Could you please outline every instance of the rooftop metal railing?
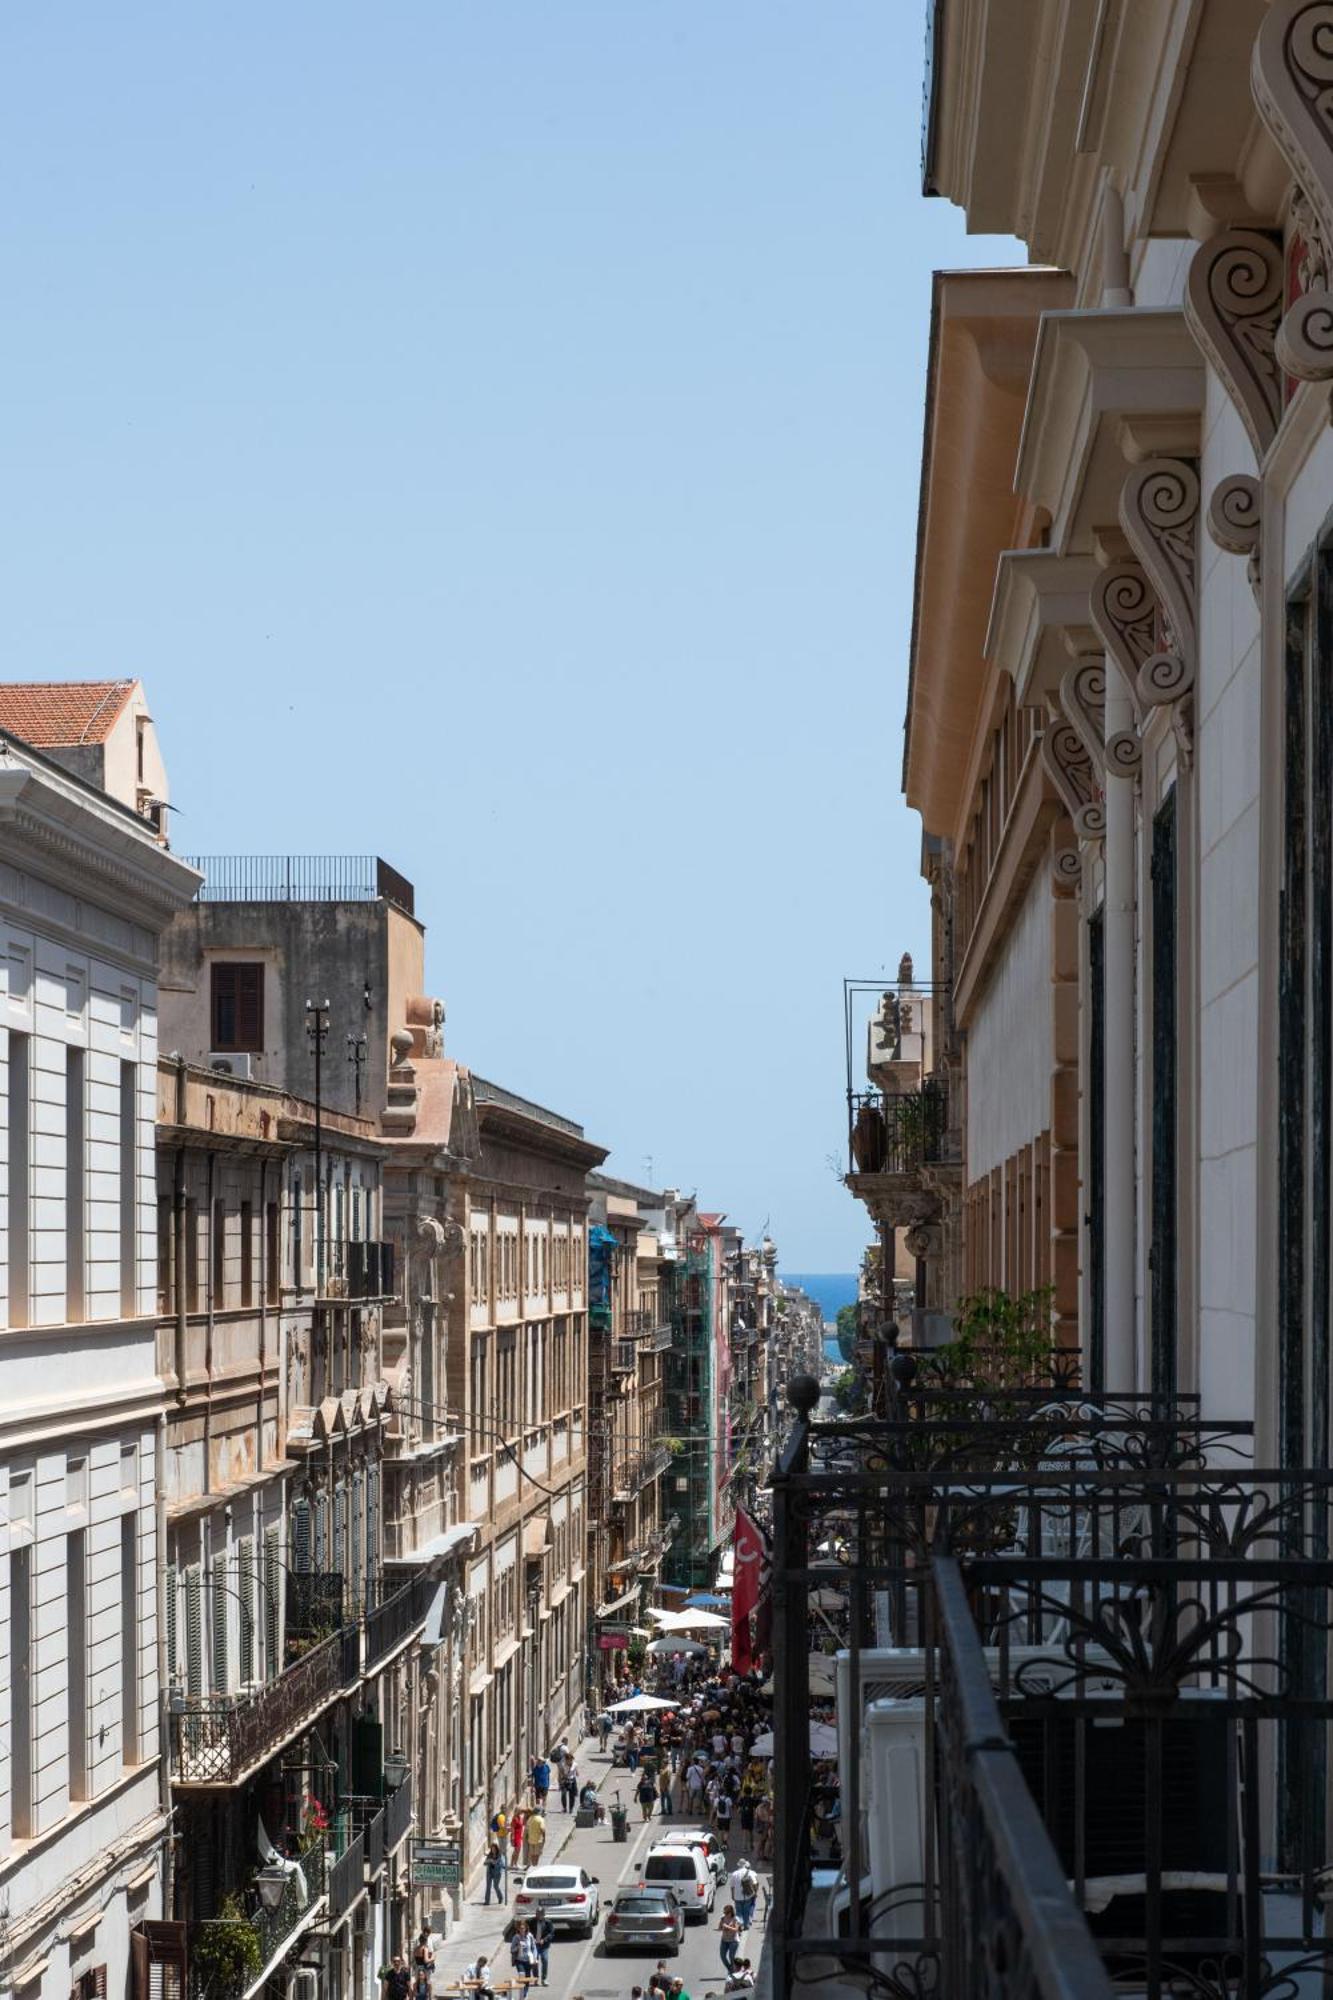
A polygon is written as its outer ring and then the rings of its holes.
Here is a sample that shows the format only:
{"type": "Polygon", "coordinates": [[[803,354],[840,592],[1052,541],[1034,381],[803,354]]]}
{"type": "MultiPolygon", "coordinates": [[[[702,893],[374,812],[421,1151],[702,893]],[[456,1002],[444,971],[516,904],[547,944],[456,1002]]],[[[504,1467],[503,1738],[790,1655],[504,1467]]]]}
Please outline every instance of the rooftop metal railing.
{"type": "Polygon", "coordinates": [[[201,902],[230,901],[254,902],[361,901],[387,900],[414,914],[414,886],[380,857],[369,855],[268,855],[196,855],[182,858],[205,875],[196,900],[201,902]]]}

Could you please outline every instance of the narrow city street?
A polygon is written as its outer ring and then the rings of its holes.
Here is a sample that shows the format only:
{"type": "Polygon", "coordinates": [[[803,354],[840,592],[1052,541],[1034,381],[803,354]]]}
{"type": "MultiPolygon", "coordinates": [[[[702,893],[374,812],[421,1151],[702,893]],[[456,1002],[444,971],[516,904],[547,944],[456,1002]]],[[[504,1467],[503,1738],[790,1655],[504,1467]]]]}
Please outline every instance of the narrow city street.
{"type": "MultiPolygon", "coordinates": [[[[581,1830],[557,1807],[547,1816],[550,1833],[543,1866],[557,1861],[580,1866],[597,1879],[601,1902],[598,1925],[591,1941],[559,1935],[551,1951],[549,1992],[553,2000],[628,2000],[635,1985],[646,1987],[657,1961],[651,1949],[608,1954],[604,1941],[605,1915],[618,1888],[636,1882],[648,1851],[667,1829],[701,1824],[697,1817],[678,1815],[663,1822],[657,1812],[644,1824],[624,1768],[615,1768],[595,1737],[581,1743],[576,1754],[580,1769],[590,1775],[608,1809],[618,1797],[631,1807],[628,1842],[616,1843],[608,1823],[581,1830]]],[[[510,1953],[503,1933],[513,1913],[513,1893],[522,1883],[523,1869],[508,1878],[505,1908],[485,1905],[479,1893],[466,1901],[447,1941],[436,1939],[435,1995],[454,1987],[482,1952],[488,1956],[498,1983],[511,1978],[510,1953]]],[[[721,1883],[715,1906],[706,1923],[689,1923],[678,1956],[665,1960],[669,1974],[681,1977],[686,1995],[720,1994],[724,1983],[717,1925],[730,1894],[721,1883]]],[[[771,1865],[748,1852],[737,1829],[728,1850],[733,1864],[749,1858],[761,1885],[753,1927],[739,1949],[750,1958],[756,1974],[756,1995],[766,1995],[769,1983],[765,1948],[771,1891],[771,1865]]]]}

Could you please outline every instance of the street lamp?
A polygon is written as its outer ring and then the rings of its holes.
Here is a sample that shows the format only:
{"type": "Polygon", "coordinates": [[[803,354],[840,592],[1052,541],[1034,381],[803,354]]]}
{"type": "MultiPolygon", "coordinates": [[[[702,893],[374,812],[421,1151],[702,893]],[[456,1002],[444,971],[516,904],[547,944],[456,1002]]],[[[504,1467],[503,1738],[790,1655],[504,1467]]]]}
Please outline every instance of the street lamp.
{"type": "Polygon", "coordinates": [[[257,1872],[256,1884],[261,1903],[266,1911],[273,1914],[279,1909],[286,1891],[289,1879],[289,1871],[283,1864],[274,1862],[268,1864],[257,1872]]]}
{"type": "Polygon", "coordinates": [[[408,1759],[400,1748],[396,1748],[384,1757],[383,1773],[387,1790],[394,1793],[405,1780],[409,1768],[408,1759]]]}

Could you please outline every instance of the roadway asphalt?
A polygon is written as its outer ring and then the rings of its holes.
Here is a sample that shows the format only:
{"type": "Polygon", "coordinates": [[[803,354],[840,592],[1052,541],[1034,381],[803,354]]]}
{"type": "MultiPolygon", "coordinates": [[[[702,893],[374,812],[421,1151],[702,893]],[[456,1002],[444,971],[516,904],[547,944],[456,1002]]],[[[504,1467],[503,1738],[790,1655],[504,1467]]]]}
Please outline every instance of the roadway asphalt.
{"type": "MultiPolygon", "coordinates": [[[[557,1860],[582,1867],[598,1878],[602,1912],[591,1942],[559,1935],[550,1954],[549,2000],[629,2000],[634,1985],[645,1985],[657,1958],[652,1950],[607,1954],[603,1942],[604,1914],[618,1886],[638,1881],[642,1859],[664,1830],[657,1814],[645,1825],[625,1771],[614,1769],[593,1740],[578,1746],[578,1768],[593,1779],[605,1804],[610,1804],[616,1790],[630,1807],[629,1841],[614,1843],[609,1826],[579,1830],[558,1808],[548,1814],[548,1837],[543,1866],[557,1860]]],[[[437,1940],[435,1985],[438,1993],[483,1951],[491,1958],[501,1979],[510,1976],[509,1949],[502,1936],[512,1910],[484,1905],[479,1893],[464,1904],[462,1918],[447,1941],[437,1940]]],[[[705,1924],[688,1923],[679,1956],[667,1960],[668,1969],[681,1977],[692,2000],[718,2000],[725,1977],[718,1953],[720,1938],[716,1926],[729,1895],[720,1887],[715,1909],[705,1924]]],[[[761,1882],[755,1925],[740,1947],[757,1971],[757,2000],[763,2000],[768,1988],[764,1915],[768,1902],[770,1868],[750,1854],[749,1858],[761,1882]]],[[[733,1866],[745,1850],[738,1830],[730,1845],[733,1866]]],[[[679,1815],[667,1825],[686,1826],[699,1822],[679,1815]]],[[[521,1872],[509,1878],[508,1894],[521,1884],[521,1872]]]]}

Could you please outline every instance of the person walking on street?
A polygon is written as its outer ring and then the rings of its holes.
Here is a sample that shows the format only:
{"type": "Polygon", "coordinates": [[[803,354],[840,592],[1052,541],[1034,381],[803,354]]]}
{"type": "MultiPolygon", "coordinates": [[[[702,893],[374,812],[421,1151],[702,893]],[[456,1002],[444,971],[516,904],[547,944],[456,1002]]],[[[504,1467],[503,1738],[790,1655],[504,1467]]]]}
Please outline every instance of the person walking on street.
{"type": "Polygon", "coordinates": [[[485,1873],[485,1889],[484,1904],[490,1905],[493,1889],[497,1901],[502,1905],[506,1902],[505,1881],[505,1859],[504,1850],[497,1841],[492,1840],[486,1850],[484,1867],[485,1873]]]}
{"type": "Polygon", "coordinates": [[[719,1836],[725,1844],[729,1846],[732,1815],[732,1801],[730,1795],[724,1789],[719,1789],[714,1806],[714,1822],[719,1836]]]}
{"type": "Polygon", "coordinates": [[[730,1876],[729,1885],[742,1931],[747,1931],[752,1926],[758,1891],[758,1880],[747,1859],[743,1856],[730,1876]]]}
{"type": "Polygon", "coordinates": [[[646,1768],[641,1774],[635,1791],[641,1807],[643,1822],[648,1822],[652,1816],[654,1803],[657,1797],[657,1785],[652,1775],[646,1768]]]}
{"type": "Polygon", "coordinates": [[[530,1868],[539,1865],[544,1847],[546,1834],[546,1826],[544,1814],[539,1810],[534,1810],[527,1815],[525,1830],[527,1863],[530,1868]]]}
{"type": "Polygon", "coordinates": [[[598,1718],[598,1728],[602,1751],[605,1755],[613,1726],[613,1718],[604,1708],[598,1718]]]}
{"type": "Polygon", "coordinates": [[[523,1851],[523,1846],[527,1815],[520,1809],[516,1808],[510,1820],[510,1839],[511,1865],[515,1870],[519,1867],[523,1851]]]}
{"type": "Polygon", "coordinates": [[[636,1726],[631,1722],[626,1729],[623,1737],[627,1768],[632,1771],[638,1770],[642,1739],[636,1726]]]}
{"type": "Polygon", "coordinates": [[[519,1920],[511,1944],[511,1964],[518,1977],[536,1983],[539,1976],[540,1962],[536,1942],[525,1920],[519,1920]]]}
{"type": "Polygon", "coordinates": [[[562,1801],[565,1811],[571,1814],[576,1810],[579,1786],[579,1773],[575,1758],[571,1752],[566,1757],[562,1765],[561,1782],[562,1801]]]}
{"type": "Polygon", "coordinates": [[[671,1798],[672,1782],[672,1774],[669,1762],[664,1760],[658,1775],[658,1788],[660,1803],[659,1809],[661,1817],[672,1816],[674,1811],[671,1798]]]}
{"type": "Polygon", "coordinates": [[[530,1777],[535,1807],[540,1811],[545,1809],[551,1781],[551,1768],[548,1760],[539,1757],[533,1761],[530,1777]]]}
{"type": "Polygon", "coordinates": [[[727,1903],[718,1926],[721,1937],[719,1952],[724,1971],[729,1978],[733,1972],[741,1935],[741,1925],[735,1906],[731,1903],[727,1903]]]}
{"type": "Polygon", "coordinates": [[[544,1915],[538,1915],[533,1928],[533,1936],[539,1960],[542,1986],[549,1984],[549,1957],[550,1949],[555,1937],[555,1928],[553,1922],[544,1915]]]}
{"type": "Polygon", "coordinates": [[[394,1954],[390,1963],[381,1974],[383,2000],[409,2000],[411,1989],[411,1976],[401,1952],[394,1954]]]}

